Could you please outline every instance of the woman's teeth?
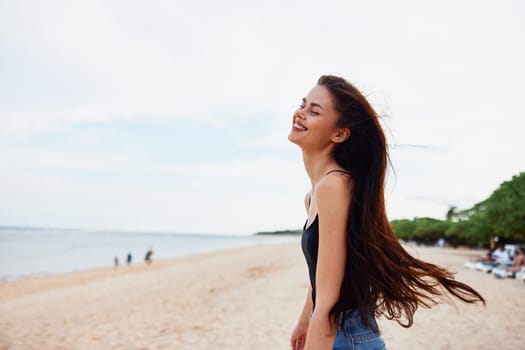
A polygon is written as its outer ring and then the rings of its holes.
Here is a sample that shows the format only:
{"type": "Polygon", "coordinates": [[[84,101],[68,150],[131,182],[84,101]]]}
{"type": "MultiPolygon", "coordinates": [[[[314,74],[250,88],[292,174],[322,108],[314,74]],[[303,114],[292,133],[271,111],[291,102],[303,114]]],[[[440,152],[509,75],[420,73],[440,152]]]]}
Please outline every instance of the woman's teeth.
{"type": "Polygon", "coordinates": [[[294,127],[302,131],[308,130],[307,129],[303,127],[299,124],[296,122],[293,124],[294,127]]]}

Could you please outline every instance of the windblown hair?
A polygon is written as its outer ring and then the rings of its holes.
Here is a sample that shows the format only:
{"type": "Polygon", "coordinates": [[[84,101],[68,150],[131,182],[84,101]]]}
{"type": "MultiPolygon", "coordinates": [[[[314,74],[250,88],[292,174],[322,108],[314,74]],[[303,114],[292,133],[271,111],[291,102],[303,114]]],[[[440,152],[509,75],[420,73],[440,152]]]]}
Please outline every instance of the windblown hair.
{"type": "Polygon", "coordinates": [[[352,197],[349,209],[346,240],[347,253],[345,272],[338,300],[329,313],[334,322],[342,312],[344,314],[358,310],[368,327],[376,330],[371,315],[383,315],[389,319],[394,319],[404,327],[410,327],[413,323],[414,314],[419,306],[429,308],[436,304],[448,293],[466,303],[485,302],[484,298],[475,290],[466,284],[456,281],[453,273],[442,267],[425,262],[410,255],[400,244],[387,218],[384,197],[384,185],[388,158],[386,139],[379,122],[378,115],[360,91],[343,78],[327,75],[319,77],[318,84],[327,88],[330,92],[339,115],[338,127],[350,128],[351,135],[345,142],[337,144],[333,154],[337,163],[351,173],[353,185],[352,197]]]}

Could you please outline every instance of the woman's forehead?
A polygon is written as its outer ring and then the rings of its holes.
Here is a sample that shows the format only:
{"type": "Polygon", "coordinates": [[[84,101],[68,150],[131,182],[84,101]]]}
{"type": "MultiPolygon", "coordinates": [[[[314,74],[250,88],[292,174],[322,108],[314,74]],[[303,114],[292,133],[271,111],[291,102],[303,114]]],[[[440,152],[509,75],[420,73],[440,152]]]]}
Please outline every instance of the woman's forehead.
{"type": "Polygon", "coordinates": [[[315,85],[310,91],[306,97],[306,102],[319,104],[324,109],[328,108],[332,108],[333,106],[332,96],[329,90],[325,87],[320,85],[315,85]]]}
{"type": "Polygon", "coordinates": [[[323,86],[321,85],[315,85],[306,96],[306,101],[309,102],[314,102],[318,103],[324,107],[325,106],[332,105],[332,96],[329,90],[323,86]]]}

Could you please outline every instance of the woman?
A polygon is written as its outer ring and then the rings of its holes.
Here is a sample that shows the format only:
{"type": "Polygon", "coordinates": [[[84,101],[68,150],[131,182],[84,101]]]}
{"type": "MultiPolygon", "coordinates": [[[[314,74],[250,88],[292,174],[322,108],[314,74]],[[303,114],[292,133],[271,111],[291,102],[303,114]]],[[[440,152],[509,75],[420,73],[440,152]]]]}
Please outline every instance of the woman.
{"type": "Polygon", "coordinates": [[[310,91],[294,114],[289,140],[301,148],[304,162],[312,187],[305,200],[308,218],[303,231],[302,246],[309,270],[311,284],[304,307],[291,337],[291,348],[312,350],[331,349],[384,349],[385,345],[379,333],[375,318],[382,314],[406,327],[412,326],[414,313],[419,306],[431,307],[445,290],[466,303],[484,302],[483,297],[472,288],[453,279],[453,274],[445,269],[412,257],[400,245],[386,217],[383,189],[388,156],[386,141],[376,113],[362,94],[346,80],[333,76],[322,76],[315,87],[310,91]]]}
{"type": "Polygon", "coordinates": [[[520,271],[525,265],[525,248],[521,247],[517,247],[515,255],[513,259],[512,266],[505,271],[512,273],[520,271]]]}

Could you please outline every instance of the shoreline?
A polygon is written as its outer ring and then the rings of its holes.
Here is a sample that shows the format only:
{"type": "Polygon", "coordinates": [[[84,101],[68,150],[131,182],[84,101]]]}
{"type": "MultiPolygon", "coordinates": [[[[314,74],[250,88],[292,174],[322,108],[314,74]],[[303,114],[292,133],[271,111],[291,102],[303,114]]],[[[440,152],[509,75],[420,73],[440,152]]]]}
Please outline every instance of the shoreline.
{"type": "Polygon", "coordinates": [[[186,235],[182,234],[166,235],[150,234],[140,235],[140,239],[130,236],[130,241],[122,242],[129,236],[121,236],[120,232],[108,238],[92,237],[83,234],[67,235],[57,244],[54,236],[51,240],[51,244],[43,242],[44,253],[40,254],[34,250],[41,248],[33,245],[27,241],[32,238],[41,240],[45,237],[30,231],[18,238],[8,235],[7,243],[0,250],[1,257],[0,283],[52,276],[110,268],[114,268],[114,257],[119,259],[119,267],[127,266],[126,259],[129,252],[133,258],[132,266],[140,265],[147,250],[143,247],[157,247],[152,258],[156,261],[166,260],[225,249],[263,244],[275,244],[295,240],[293,236],[268,235],[264,236],[248,235],[241,236],[229,235],[186,235]],[[117,243],[107,244],[113,237],[117,243]],[[89,247],[85,249],[80,248],[84,242],[89,247]],[[79,243],[76,237],[81,238],[79,243]]]}
{"type": "Polygon", "coordinates": [[[134,274],[160,271],[165,268],[179,264],[188,264],[195,260],[208,259],[212,259],[217,256],[232,254],[245,248],[256,247],[263,245],[276,245],[287,244],[290,242],[281,242],[277,243],[258,243],[251,245],[228,248],[224,248],[174,257],[161,259],[153,259],[152,263],[148,264],[144,262],[135,262],[130,265],[122,264],[117,267],[108,267],[92,268],[83,270],[52,274],[29,276],[13,280],[0,281],[0,302],[20,297],[28,294],[65,287],[87,284],[113,278],[134,274]]]}

